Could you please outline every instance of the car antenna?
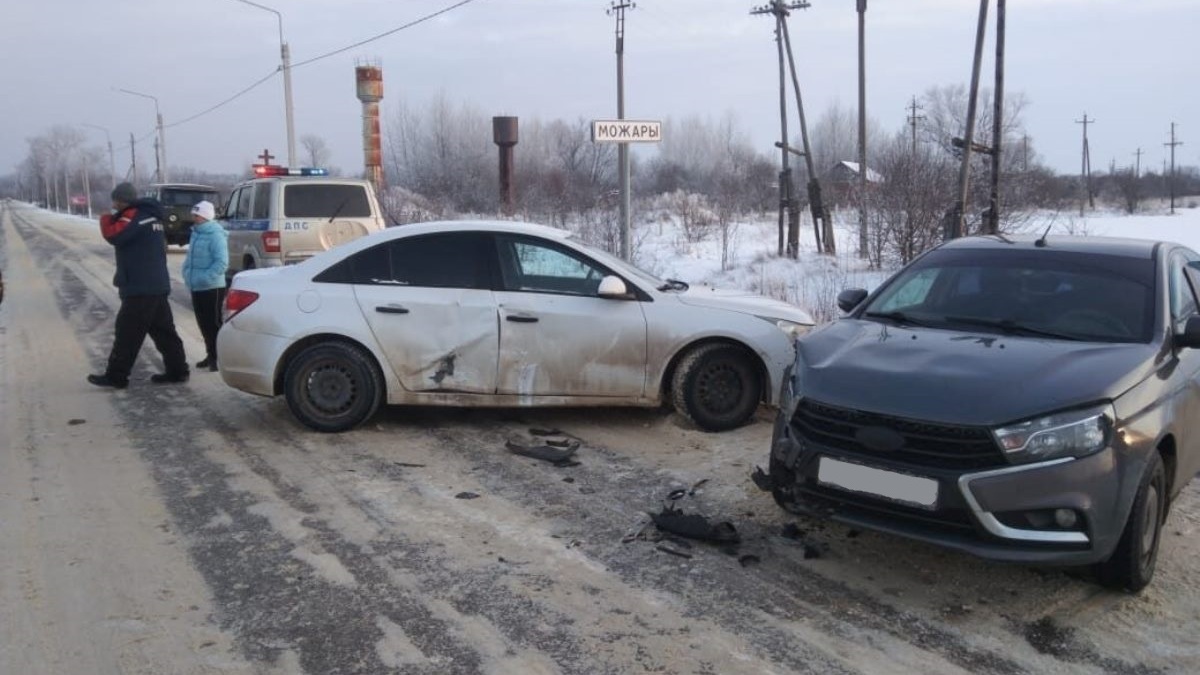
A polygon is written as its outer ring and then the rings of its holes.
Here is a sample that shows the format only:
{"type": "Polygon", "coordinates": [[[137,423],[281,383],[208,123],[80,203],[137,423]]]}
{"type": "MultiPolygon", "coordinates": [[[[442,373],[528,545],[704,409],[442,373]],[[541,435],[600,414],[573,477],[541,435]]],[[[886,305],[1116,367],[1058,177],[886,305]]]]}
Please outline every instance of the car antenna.
{"type": "Polygon", "coordinates": [[[1045,247],[1047,243],[1046,239],[1054,223],[1051,223],[1046,229],[1042,236],[1034,242],[1035,247],[1045,247]]]}

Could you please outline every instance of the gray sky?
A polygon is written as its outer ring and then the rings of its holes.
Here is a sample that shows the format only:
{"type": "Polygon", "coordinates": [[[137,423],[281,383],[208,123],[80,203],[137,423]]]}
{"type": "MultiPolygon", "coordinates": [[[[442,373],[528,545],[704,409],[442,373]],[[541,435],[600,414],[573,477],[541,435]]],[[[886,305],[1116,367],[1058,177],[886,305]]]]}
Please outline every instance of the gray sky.
{"type": "MultiPolygon", "coordinates": [[[[10,171],[27,153],[26,139],[58,123],[107,126],[117,148],[154,130],[154,103],[112,90],[125,87],[157,96],[167,125],[192,116],[271,73],[278,64],[278,31],[273,14],[230,0],[4,0],[0,34],[5,53],[0,73],[0,174],[10,171]]],[[[332,164],[353,172],[361,163],[360,106],[354,96],[354,60],[367,58],[382,61],[385,80],[384,118],[399,100],[421,107],[440,92],[490,113],[572,119],[615,117],[613,23],[604,0],[477,0],[446,15],[357,49],[293,70],[296,133],[321,135],[333,150],[332,164]]],[[[1098,122],[1089,132],[1094,170],[1132,163],[1135,149],[1144,148],[1143,167],[1161,167],[1171,121],[1179,123],[1178,163],[1200,165],[1200,7],[1195,0],[1009,0],[1006,89],[1026,94],[1025,124],[1045,162],[1061,172],[1079,168],[1080,126],[1073,122],[1086,112],[1098,122]]],[[[778,131],[777,76],[771,17],[750,16],[751,0],[643,0],[628,14],[626,48],[626,116],[651,119],[692,114],[719,116],[732,110],[758,147],[768,151],[778,131]]],[[[868,113],[890,131],[903,126],[909,99],[932,86],[968,82],[978,4],[973,0],[870,0],[867,16],[868,113]]],[[[166,130],[170,165],[239,173],[265,146],[282,159],[286,150],[281,76],[215,112],[166,130]]],[[[855,0],[811,0],[812,8],[794,13],[790,26],[810,123],[834,100],[852,109],[857,102],[855,0]]],[[[294,64],[366,38],[450,5],[454,0],[261,0],[281,11],[294,64]]],[[[991,78],[995,7],[992,1],[984,80],[991,78]]],[[[153,166],[151,139],[139,146],[139,167],[153,166]]],[[[104,143],[103,132],[85,129],[98,147],[104,143]]],[[[117,158],[118,172],[128,166],[128,148],[117,158]]]]}

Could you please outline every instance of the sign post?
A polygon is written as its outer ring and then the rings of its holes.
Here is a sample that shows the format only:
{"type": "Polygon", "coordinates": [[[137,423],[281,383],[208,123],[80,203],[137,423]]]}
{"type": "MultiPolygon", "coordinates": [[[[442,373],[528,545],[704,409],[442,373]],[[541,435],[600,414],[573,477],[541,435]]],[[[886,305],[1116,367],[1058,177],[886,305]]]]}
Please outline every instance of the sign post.
{"type": "Polygon", "coordinates": [[[632,255],[630,243],[630,189],[628,177],[628,143],[656,143],[661,141],[661,122],[657,121],[617,119],[619,120],[594,120],[592,124],[592,140],[596,143],[617,143],[622,151],[619,171],[621,175],[620,187],[621,209],[621,234],[619,255],[623,260],[630,261],[632,255]]]}

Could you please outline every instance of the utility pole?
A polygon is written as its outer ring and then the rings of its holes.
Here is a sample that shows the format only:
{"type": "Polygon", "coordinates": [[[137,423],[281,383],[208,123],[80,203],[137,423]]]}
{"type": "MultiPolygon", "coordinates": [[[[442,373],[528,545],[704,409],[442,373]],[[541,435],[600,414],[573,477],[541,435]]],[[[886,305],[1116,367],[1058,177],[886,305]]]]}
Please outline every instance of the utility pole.
{"type": "Polygon", "coordinates": [[[1136,161],[1135,178],[1140,179],[1140,162],[1143,150],[1139,147],[1135,153],[1136,161]]]}
{"type": "Polygon", "coordinates": [[[1170,174],[1168,179],[1168,183],[1170,194],[1170,203],[1171,215],[1175,214],[1176,167],[1175,162],[1175,148],[1180,145],[1184,145],[1181,141],[1177,141],[1175,133],[1176,123],[1171,122],[1171,141],[1163,145],[1170,148],[1170,174]]]}
{"type": "Polygon", "coordinates": [[[859,110],[858,131],[859,187],[860,191],[859,200],[859,246],[858,255],[860,259],[868,259],[869,242],[867,218],[868,180],[866,137],[866,86],[865,63],[865,15],[867,8],[867,0],[857,0],[858,26],[858,86],[859,110]]]}
{"type": "Polygon", "coordinates": [[[1088,125],[1095,123],[1096,119],[1089,119],[1086,112],[1085,112],[1082,120],[1076,120],[1076,124],[1082,124],[1083,133],[1082,142],[1081,169],[1081,181],[1085,195],[1081,196],[1080,216],[1084,215],[1085,207],[1090,201],[1094,209],[1094,201],[1092,201],[1090,179],[1090,152],[1087,131],[1088,125]]]}
{"type": "Polygon", "coordinates": [[[112,189],[115,189],[117,182],[115,171],[115,160],[112,142],[109,132],[106,128],[96,125],[83,122],[83,126],[99,130],[104,132],[106,138],[107,146],[110,162],[110,174],[112,185],[112,189]]]}
{"type": "MultiPolygon", "coordinates": [[[[628,143],[619,143],[618,150],[620,205],[620,257],[628,262],[631,258],[630,170],[629,149],[628,143]]],[[[635,3],[624,0],[613,0],[607,14],[615,16],[616,24],[617,90],[618,119],[625,120],[623,61],[625,26],[625,11],[636,7],[635,3]]]]}
{"type": "Polygon", "coordinates": [[[92,202],[89,173],[89,166],[86,152],[81,152],[80,156],[83,168],[83,181],[86,200],[87,213],[87,217],[90,221],[93,217],[92,202]]]}
{"type": "Polygon", "coordinates": [[[136,142],[133,133],[130,133],[131,170],[132,174],[132,184],[136,187],[138,183],[138,176],[136,160],[136,153],[135,146],[136,142]]]}
{"type": "Polygon", "coordinates": [[[1028,171],[1028,144],[1029,138],[1028,134],[1024,134],[1022,138],[1022,169],[1023,173],[1028,171]]]}
{"type": "Polygon", "coordinates": [[[165,182],[162,176],[162,169],[159,151],[160,147],[159,139],[157,137],[154,144],[155,150],[156,171],[155,169],[156,182],[165,182]]]}
{"type": "Polygon", "coordinates": [[[918,116],[917,111],[922,109],[917,104],[915,94],[908,109],[909,111],[908,121],[911,129],[912,155],[915,157],[917,153],[917,126],[919,120],[924,120],[926,116],[918,116]]]}
{"type": "Polygon", "coordinates": [[[967,116],[959,183],[959,198],[956,217],[952,224],[954,237],[961,237],[966,233],[965,221],[969,196],[970,161],[972,152],[980,72],[988,9],[988,0],[981,0],[977,28],[973,66],[968,102],[967,116]]]}
{"type": "Polygon", "coordinates": [[[1006,0],[997,0],[996,49],[994,105],[993,112],[993,139],[991,157],[991,186],[989,216],[986,229],[989,234],[997,234],[999,230],[1000,200],[1000,184],[1002,167],[1001,156],[1003,133],[1004,81],[1004,59],[1006,12],[1006,0]]]}
{"type": "Polygon", "coordinates": [[[786,18],[792,9],[804,9],[810,6],[806,0],[789,3],[779,0],[772,0],[771,4],[758,7],[751,11],[752,15],[772,14],[776,19],[776,39],[779,50],[781,132],[781,141],[775,144],[781,151],[779,234],[779,254],[794,258],[798,256],[799,238],[799,202],[794,197],[794,186],[791,176],[789,153],[804,156],[809,177],[807,188],[817,250],[832,255],[836,248],[831,225],[824,209],[819,182],[813,160],[800,88],[793,58],[786,18]],[[784,57],[785,52],[795,94],[803,147],[802,151],[789,146],[786,118],[786,79],[784,57]],[[787,219],[787,238],[785,243],[785,215],[787,219]]]}

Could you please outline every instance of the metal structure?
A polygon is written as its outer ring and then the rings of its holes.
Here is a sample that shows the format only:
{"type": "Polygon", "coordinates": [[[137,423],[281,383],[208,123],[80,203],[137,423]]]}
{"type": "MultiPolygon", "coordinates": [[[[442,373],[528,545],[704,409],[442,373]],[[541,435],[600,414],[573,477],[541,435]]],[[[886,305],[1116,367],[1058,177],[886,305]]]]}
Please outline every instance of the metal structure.
{"type": "MultiPolygon", "coordinates": [[[[629,149],[628,144],[619,144],[618,151],[620,206],[620,257],[629,262],[632,253],[630,240],[631,224],[630,191],[630,172],[629,149]]],[[[613,0],[607,14],[615,16],[616,24],[617,88],[617,115],[620,120],[625,119],[623,64],[625,25],[625,11],[636,7],[635,3],[623,0],[613,0]]]]}
{"type": "Polygon", "coordinates": [[[1006,0],[997,0],[997,11],[995,81],[992,124],[993,128],[993,141],[991,149],[991,186],[988,215],[985,227],[989,234],[999,233],[1001,163],[1002,153],[1004,90],[1004,60],[1006,13],[1006,0]]]}
{"type": "Polygon", "coordinates": [[[290,51],[288,45],[284,40],[281,13],[269,7],[247,0],[235,0],[237,1],[275,14],[278,24],[281,61],[281,67],[284,83],[285,115],[287,142],[287,160],[289,166],[295,166],[295,142],[291,79],[290,51]]]}
{"type": "Polygon", "coordinates": [[[362,102],[364,163],[366,176],[372,183],[377,194],[382,195],[384,188],[379,103],[383,97],[383,79],[381,67],[377,64],[360,64],[355,67],[357,99],[362,102]]]}
{"type": "Polygon", "coordinates": [[[154,103],[156,114],[156,120],[157,140],[155,157],[157,166],[156,177],[156,181],[161,183],[169,181],[168,174],[166,149],[163,119],[159,107],[158,99],[154,96],[126,89],[119,89],[120,92],[152,100],[154,103]]]}
{"type": "Polygon", "coordinates": [[[917,136],[918,122],[927,118],[916,113],[922,109],[917,104],[915,94],[908,109],[910,113],[907,119],[910,125],[911,131],[912,154],[915,159],[918,149],[918,140],[917,136]]]}
{"type": "Polygon", "coordinates": [[[865,40],[865,16],[867,9],[867,0],[857,0],[858,26],[858,118],[858,131],[859,187],[860,217],[858,257],[862,259],[869,258],[869,243],[867,217],[868,183],[867,179],[866,108],[865,40]]]}
{"type": "Polygon", "coordinates": [[[1085,112],[1082,120],[1076,120],[1076,124],[1081,124],[1083,130],[1082,141],[1081,164],[1081,186],[1084,192],[1081,196],[1080,211],[1080,216],[1084,216],[1085,208],[1091,200],[1091,206],[1094,210],[1094,202],[1092,197],[1090,167],[1090,150],[1087,130],[1089,124],[1094,124],[1096,119],[1089,119],[1087,113],[1085,112]]]}
{"type": "Polygon", "coordinates": [[[512,215],[515,207],[514,162],[514,148],[518,141],[518,118],[514,116],[493,116],[493,141],[498,146],[499,158],[499,180],[500,196],[503,212],[507,215],[512,215]]]}

